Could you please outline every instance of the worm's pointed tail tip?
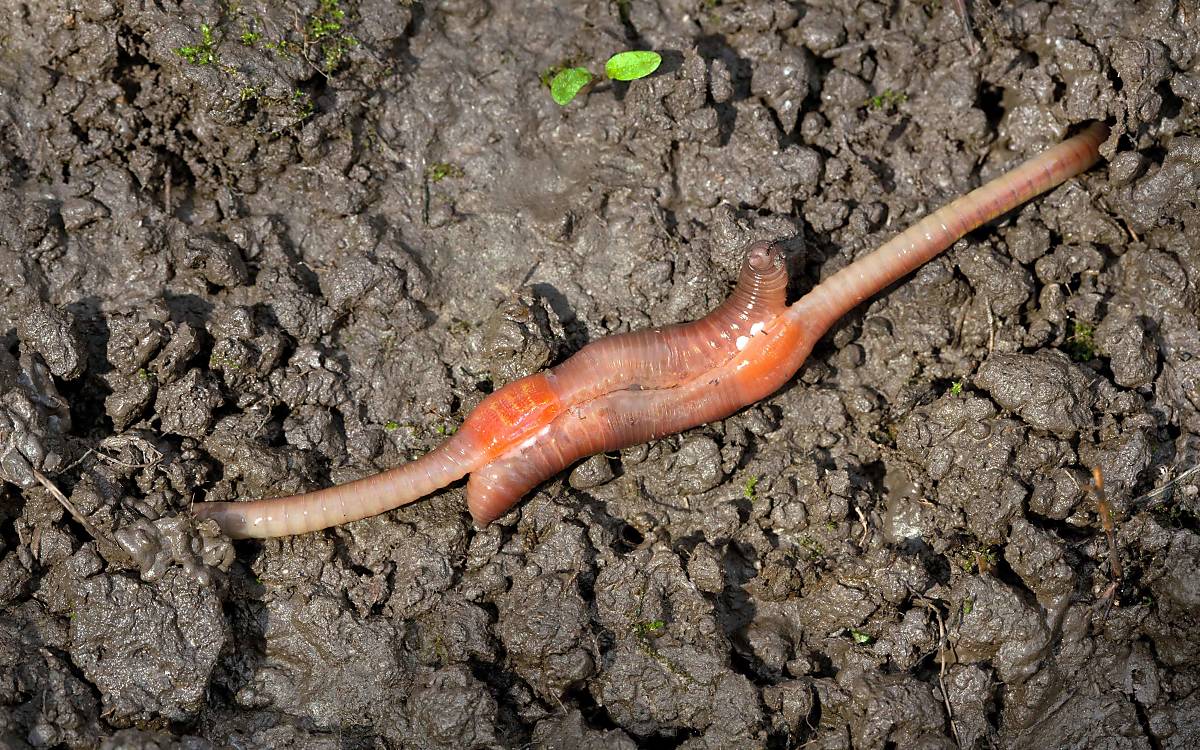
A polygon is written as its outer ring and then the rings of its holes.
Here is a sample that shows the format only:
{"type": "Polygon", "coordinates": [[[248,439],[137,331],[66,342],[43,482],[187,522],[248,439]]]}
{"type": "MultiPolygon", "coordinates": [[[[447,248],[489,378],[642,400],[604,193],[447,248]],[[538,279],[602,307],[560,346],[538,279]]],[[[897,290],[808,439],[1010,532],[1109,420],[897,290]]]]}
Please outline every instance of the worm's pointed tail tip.
{"type": "Polygon", "coordinates": [[[220,502],[201,502],[192,504],[192,512],[199,521],[210,520],[214,521],[224,534],[232,539],[240,539],[249,538],[254,535],[246,534],[246,521],[244,515],[233,513],[232,503],[220,502]]]}
{"type": "Polygon", "coordinates": [[[1108,139],[1111,134],[1111,129],[1104,121],[1093,121],[1082,130],[1079,135],[1086,136],[1091,140],[1095,141],[1097,147],[1108,139]]]}

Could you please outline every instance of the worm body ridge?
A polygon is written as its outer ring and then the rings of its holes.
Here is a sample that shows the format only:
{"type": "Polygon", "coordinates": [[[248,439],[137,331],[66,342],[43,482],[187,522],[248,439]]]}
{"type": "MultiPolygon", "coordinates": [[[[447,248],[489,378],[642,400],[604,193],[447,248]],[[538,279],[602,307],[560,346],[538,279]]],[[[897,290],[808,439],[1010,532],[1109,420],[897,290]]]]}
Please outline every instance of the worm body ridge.
{"type": "Polygon", "coordinates": [[[304,494],[244,502],[211,502],[194,504],[192,511],[202,518],[212,518],[232,538],[258,538],[298,534],[369,517],[408,504],[475,471],[543,434],[547,426],[566,409],[610,392],[628,389],[651,391],[669,389],[733,357],[757,330],[778,317],[786,306],[787,272],[780,248],[767,242],[754,242],[748,247],[736,287],[724,302],[701,320],[605,337],[586,346],[562,364],[505,385],[481,401],[451,438],[419,459],[364,479],[304,494]]]}
{"type": "Polygon", "coordinates": [[[1099,158],[1098,148],[1110,132],[1104,124],[1095,124],[1016,168],[930,214],[867,255],[831,275],[790,307],[786,305],[787,273],[779,247],[762,241],[749,245],[737,285],[728,299],[701,320],[607,337],[590,344],[556,367],[512,382],[485,398],[450,439],[420,459],[371,477],[307,494],[249,502],[196,504],[197,516],[213,518],[230,537],[268,537],[302,533],[370,516],[407,504],[470,473],[466,502],[475,521],[483,526],[502,515],[530,490],[585,456],[641,443],[726,417],[774,392],[793,377],[819,338],[846,312],[930,260],[972,230],[1091,167],[1099,158]]]}

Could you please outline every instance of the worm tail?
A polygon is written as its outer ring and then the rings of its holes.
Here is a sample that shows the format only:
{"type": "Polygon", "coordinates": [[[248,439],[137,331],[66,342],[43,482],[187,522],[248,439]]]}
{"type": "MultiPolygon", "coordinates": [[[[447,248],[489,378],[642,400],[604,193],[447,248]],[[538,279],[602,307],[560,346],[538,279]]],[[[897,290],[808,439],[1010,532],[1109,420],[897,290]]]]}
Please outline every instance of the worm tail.
{"type": "Polygon", "coordinates": [[[388,471],[345,484],[304,494],[245,502],[222,502],[200,503],[193,506],[193,512],[201,518],[212,518],[231,538],[261,538],[300,534],[376,515],[412,502],[466,475],[474,466],[473,454],[477,453],[468,441],[456,435],[442,445],[418,459],[388,471]]]}
{"type": "Polygon", "coordinates": [[[1101,123],[1094,123],[1080,133],[1030,159],[1016,168],[930,214],[871,253],[835,273],[794,304],[789,314],[803,320],[818,336],[851,309],[936,256],[970,231],[1088,169],[1099,159],[1098,146],[1108,138],[1109,128],[1101,123]]]}

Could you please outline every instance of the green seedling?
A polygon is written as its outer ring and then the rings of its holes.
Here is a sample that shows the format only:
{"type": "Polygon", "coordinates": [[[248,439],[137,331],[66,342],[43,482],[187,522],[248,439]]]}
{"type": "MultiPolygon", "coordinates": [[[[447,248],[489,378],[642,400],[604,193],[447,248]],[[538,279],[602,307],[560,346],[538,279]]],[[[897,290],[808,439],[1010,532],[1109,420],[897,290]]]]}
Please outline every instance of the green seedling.
{"type": "Polygon", "coordinates": [[[201,38],[199,43],[192,45],[186,45],[176,49],[176,54],[190,63],[196,65],[208,65],[215,64],[217,60],[214,37],[211,26],[202,23],[200,27],[201,38]]]}
{"type": "Polygon", "coordinates": [[[340,0],[320,0],[318,11],[309,17],[305,27],[306,42],[317,47],[321,57],[324,72],[330,73],[337,67],[349,50],[359,45],[358,40],[345,32],[347,21],[347,13],[340,6],[340,0]]]}
{"type": "Polygon", "coordinates": [[[907,94],[890,89],[886,89],[878,95],[873,96],[866,100],[865,104],[868,108],[876,110],[893,110],[900,104],[906,102],[908,98],[907,94]]]}
{"type": "Polygon", "coordinates": [[[447,162],[437,162],[432,164],[427,168],[426,173],[429,180],[435,183],[447,178],[456,178],[464,176],[463,170],[455,164],[447,162]]]}
{"type": "Polygon", "coordinates": [[[564,106],[574,99],[578,92],[593,81],[593,75],[585,68],[577,67],[562,70],[553,76],[550,83],[551,95],[555,102],[564,106]]]}
{"type": "Polygon", "coordinates": [[[848,631],[855,643],[862,645],[869,644],[875,639],[869,634],[854,628],[849,628],[848,631]]]}
{"type": "Polygon", "coordinates": [[[996,548],[991,546],[979,546],[971,548],[962,548],[956,558],[958,564],[961,570],[966,573],[977,573],[985,574],[994,571],[999,561],[999,557],[996,548]]]}
{"type": "Polygon", "coordinates": [[[963,380],[957,380],[952,383],[949,391],[950,395],[956,397],[962,394],[963,386],[963,380]]]}
{"type": "Polygon", "coordinates": [[[306,93],[300,90],[294,90],[292,96],[292,111],[295,118],[295,122],[300,122],[311,116],[315,111],[315,105],[311,97],[306,93]]]}
{"type": "Polygon", "coordinates": [[[815,559],[824,557],[827,552],[820,542],[806,535],[802,535],[797,541],[809,554],[811,558],[815,559]]]}
{"type": "Polygon", "coordinates": [[[633,628],[636,634],[642,637],[646,637],[660,633],[665,627],[665,623],[662,619],[636,623],[633,628]]]}
{"type": "Polygon", "coordinates": [[[605,74],[612,80],[628,81],[642,78],[651,74],[660,66],[662,59],[660,54],[652,51],[626,51],[613,55],[605,64],[605,74]]]}
{"type": "Polygon", "coordinates": [[[744,495],[749,501],[754,501],[756,496],[756,487],[760,478],[756,475],[747,479],[744,486],[744,495]]]}
{"type": "MultiPolygon", "coordinates": [[[[628,51],[615,54],[605,63],[605,76],[611,80],[628,81],[646,77],[652,73],[660,66],[662,59],[660,54],[652,51],[628,51]]],[[[590,84],[596,77],[586,67],[567,67],[556,72],[551,76],[548,71],[540,77],[544,84],[548,78],[552,97],[559,105],[564,106],[571,102],[583,88],[590,84]]]]}
{"type": "Polygon", "coordinates": [[[1094,326],[1082,321],[1072,320],[1072,333],[1066,340],[1065,348],[1069,356],[1077,362],[1089,362],[1096,357],[1097,351],[1094,339],[1094,326]]]}
{"type": "Polygon", "coordinates": [[[253,47],[262,37],[262,33],[252,28],[244,22],[242,26],[242,31],[239,37],[241,44],[248,47],[253,47]]]}

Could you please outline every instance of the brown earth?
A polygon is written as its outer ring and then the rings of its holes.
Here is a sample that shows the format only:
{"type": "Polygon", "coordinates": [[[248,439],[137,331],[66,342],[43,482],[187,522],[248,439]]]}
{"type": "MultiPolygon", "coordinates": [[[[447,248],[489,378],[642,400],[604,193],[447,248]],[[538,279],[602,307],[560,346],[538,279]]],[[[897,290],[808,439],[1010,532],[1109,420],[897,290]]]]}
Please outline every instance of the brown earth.
{"type": "Polygon", "coordinates": [[[79,2],[7,3],[0,48],[0,745],[7,747],[818,748],[1190,748],[1200,745],[1200,215],[1200,4],[973,1],[969,36],[955,2],[748,2],[700,0],[558,2],[79,2]],[[698,317],[725,295],[749,239],[788,239],[796,294],[927,212],[1096,118],[1113,125],[1102,165],[972,236],[835,327],[785,391],[721,423],[582,463],[481,533],[468,522],[460,485],[394,513],[303,537],[233,544],[188,514],[192,501],[249,498],[319,487],[395,465],[436,445],[489,389],[550,364],[608,333],[698,317]],[[565,108],[554,104],[538,76],[559,65],[600,66],[621,49],[659,49],[665,65],[647,80],[598,84],[565,108]],[[1116,526],[1110,549],[1088,480],[1100,467],[1116,526]],[[69,514],[35,474],[67,493],[69,514]]]}

